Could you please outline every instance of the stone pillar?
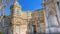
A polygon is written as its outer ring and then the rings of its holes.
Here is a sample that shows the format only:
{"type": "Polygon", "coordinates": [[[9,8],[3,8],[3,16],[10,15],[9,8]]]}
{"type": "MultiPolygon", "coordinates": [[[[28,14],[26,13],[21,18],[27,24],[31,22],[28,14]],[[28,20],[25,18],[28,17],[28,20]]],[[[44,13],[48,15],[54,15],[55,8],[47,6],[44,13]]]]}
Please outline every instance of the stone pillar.
{"type": "Polygon", "coordinates": [[[46,13],[46,8],[44,11],[44,15],[46,27],[46,32],[47,34],[48,23],[46,13]]]}
{"type": "Polygon", "coordinates": [[[15,30],[16,26],[14,24],[13,27],[13,34],[16,34],[16,28],[15,30]]]}
{"type": "Polygon", "coordinates": [[[57,5],[57,3],[55,3],[56,10],[58,21],[60,25],[60,20],[59,13],[59,9],[57,5]]]}

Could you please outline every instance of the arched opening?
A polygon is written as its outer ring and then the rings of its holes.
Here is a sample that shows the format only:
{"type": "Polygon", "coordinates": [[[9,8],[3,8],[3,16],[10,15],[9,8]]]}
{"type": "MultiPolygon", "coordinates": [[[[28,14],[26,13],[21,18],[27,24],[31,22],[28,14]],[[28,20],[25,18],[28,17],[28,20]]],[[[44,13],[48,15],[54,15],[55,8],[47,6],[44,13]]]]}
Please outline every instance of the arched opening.
{"type": "Polygon", "coordinates": [[[49,12],[48,15],[48,21],[49,27],[53,27],[58,26],[58,23],[56,15],[55,16],[54,12],[49,12]]]}
{"type": "Polygon", "coordinates": [[[37,26],[33,25],[33,33],[36,33],[36,27],[37,26]]]}

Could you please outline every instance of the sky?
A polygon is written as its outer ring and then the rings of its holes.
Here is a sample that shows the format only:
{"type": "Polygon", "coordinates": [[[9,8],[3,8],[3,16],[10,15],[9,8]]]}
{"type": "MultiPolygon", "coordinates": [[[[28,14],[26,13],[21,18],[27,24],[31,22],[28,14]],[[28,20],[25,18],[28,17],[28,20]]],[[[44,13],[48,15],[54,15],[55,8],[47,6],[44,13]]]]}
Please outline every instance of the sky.
{"type": "MultiPolygon", "coordinates": [[[[42,8],[42,0],[18,0],[19,4],[21,7],[22,11],[27,11],[25,12],[29,11],[32,11],[37,10],[42,8]]],[[[10,7],[13,2],[12,1],[10,2],[6,5],[5,12],[6,15],[10,15],[10,7]]]]}

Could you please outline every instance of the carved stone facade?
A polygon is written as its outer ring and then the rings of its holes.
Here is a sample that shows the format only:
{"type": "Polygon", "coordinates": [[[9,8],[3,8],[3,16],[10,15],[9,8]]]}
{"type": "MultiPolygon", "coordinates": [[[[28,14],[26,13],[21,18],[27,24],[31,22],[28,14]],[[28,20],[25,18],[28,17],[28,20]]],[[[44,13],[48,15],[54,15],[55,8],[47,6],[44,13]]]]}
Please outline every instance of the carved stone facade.
{"type": "Polygon", "coordinates": [[[22,12],[21,8],[18,3],[19,2],[14,2],[12,6],[11,4],[10,10],[11,8],[11,19],[12,21],[11,22],[13,27],[12,31],[13,29],[13,34],[25,34],[34,33],[32,34],[37,33],[45,33],[45,24],[44,17],[44,13],[43,9],[39,10],[41,9],[35,11],[29,12],[22,12]],[[16,31],[19,30],[18,32],[16,31]],[[19,29],[16,29],[17,28],[19,29]]]}
{"type": "MultiPolygon", "coordinates": [[[[41,9],[33,11],[29,12],[31,11],[27,12],[25,12],[21,10],[21,7],[17,1],[16,1],[12,4],[10,8],[11,12],[11,15],[10,16],[6,16],[2,19],[4,19],[4,22],[0,20],[0,29],[4,30],[3,31],[3,34],[35,34],[39,33],[37,34],[44,33],[60,33],[60,9],[59,11],[60,7],[60,0],[43,0],[43,9],[41,9]],[[5,24],[7,25],[4,25],[5,24]],[[3,28],[3,26],[4,26],[4,27],[3,28]]],[[[0,16],[0,18],[1,18],[1,17],[0,16]]]]}
{"type": "Polygon", "coordinates": [[[45,18],[46,26],[46,33],[60,33],[60,9],[59,11],[60,7],[60,0],[43,0],[43,6],[45,18]]]}

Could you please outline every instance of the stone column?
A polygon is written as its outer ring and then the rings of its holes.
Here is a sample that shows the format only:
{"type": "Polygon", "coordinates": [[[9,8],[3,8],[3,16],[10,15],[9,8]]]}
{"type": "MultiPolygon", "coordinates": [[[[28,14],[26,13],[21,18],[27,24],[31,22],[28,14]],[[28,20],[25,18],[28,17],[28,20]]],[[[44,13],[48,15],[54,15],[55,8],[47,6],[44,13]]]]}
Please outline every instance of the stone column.
{"type": "Polygon", "coordinates": [[[13,25],[13,34],[16,34],[16,27],[17,26],[13,25]]]}
{"type": "MultiPolygon", "coordinates": [[[[48,23],[46,15],[46,8],[44,11],[44,15],[45,21],[44,19],[46,26],[46,31],[48,27],[48,23]]],[[[46,32],[47,34],[47,31],[46,32]]]]}
{"type": "Polygon", "coordinates": [[[60,25],[60,20],[59,13],[59,9],[57,5],[57,3],[55,3],[56,10],[58,21],[60,25]]]}

